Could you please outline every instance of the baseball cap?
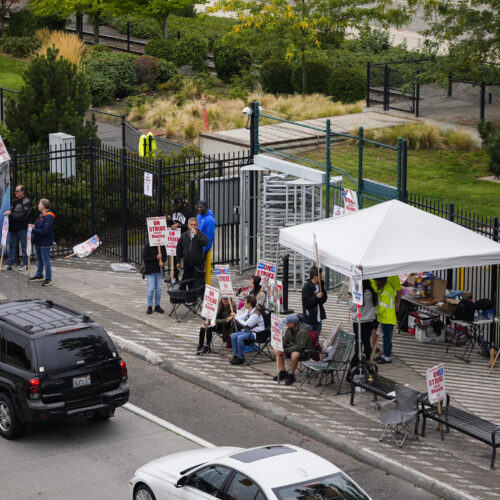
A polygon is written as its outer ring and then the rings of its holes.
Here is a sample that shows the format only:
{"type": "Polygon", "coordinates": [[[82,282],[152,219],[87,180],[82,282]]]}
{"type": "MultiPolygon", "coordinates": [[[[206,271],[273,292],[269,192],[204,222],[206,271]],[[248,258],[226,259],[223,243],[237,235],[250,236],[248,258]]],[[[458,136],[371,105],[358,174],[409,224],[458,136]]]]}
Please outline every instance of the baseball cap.
{"type": "Polygon", "coordinates": [[[299,318],[297,314],[290,314],[286,319],[286,323],[292,323],[296,324],[299,322],[299,318]]]}

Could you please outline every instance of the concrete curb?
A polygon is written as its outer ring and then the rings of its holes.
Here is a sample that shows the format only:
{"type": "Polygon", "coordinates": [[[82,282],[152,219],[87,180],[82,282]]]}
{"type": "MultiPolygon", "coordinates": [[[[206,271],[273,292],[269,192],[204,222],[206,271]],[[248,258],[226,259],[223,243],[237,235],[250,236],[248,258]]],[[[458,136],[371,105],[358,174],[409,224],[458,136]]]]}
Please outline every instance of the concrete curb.
{"type": "Polygon", "coordinates": [[[424,489],[443,499],[450,500],[474,500],[475,497],[465,494],[452,486],[406,466],[366,448],[359,448],[346,440],[307,425],[296,417],[290,415],[285,411],[270,404],[258,400],[236,390],[224,382],[215,383],[190,368],[170,360],[162,360],[159,355],[148,349],[114,335],[110,335],[118,346],[125,351],[153,364],[157,365],[173,374],[233,401],[241,405],[294,430],[317,440],[347,454],[352,457],[424,489]]]}

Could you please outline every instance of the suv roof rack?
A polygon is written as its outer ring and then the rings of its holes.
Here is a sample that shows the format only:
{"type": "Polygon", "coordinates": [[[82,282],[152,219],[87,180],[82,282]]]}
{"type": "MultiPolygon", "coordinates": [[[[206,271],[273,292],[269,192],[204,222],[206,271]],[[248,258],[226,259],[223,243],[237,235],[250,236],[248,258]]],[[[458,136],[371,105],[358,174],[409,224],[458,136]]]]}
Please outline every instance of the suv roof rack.
{"type": "Polygon", "coordinates": [[[30,300],[26,301],[19,301],[0,307],[0,318],[12,325],[17,327],[26,332],[31,334],[53,329],[92,322],[92,320],[87,316],[58,305],[54,305],[53,301],[49,300],[30,300]]]}

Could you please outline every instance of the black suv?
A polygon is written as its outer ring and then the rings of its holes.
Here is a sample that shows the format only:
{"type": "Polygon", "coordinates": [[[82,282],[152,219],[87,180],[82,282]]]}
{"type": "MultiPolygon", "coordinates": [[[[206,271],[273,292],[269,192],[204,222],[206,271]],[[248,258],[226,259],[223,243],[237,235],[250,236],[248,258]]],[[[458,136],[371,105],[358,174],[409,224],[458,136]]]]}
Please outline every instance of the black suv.
{"type": "Polygon", "coordinates": [[[103,328],[88,317],[56,304],[49,300],[27,300],[0,304],[0,435],[8,439],[16,438],[22,431],[25,423],[65,419],[75,416],[105,418],[112,416],[115,409],[128,401],[129,391],[126,363],[120,357],[115,347],[103,328]]]}

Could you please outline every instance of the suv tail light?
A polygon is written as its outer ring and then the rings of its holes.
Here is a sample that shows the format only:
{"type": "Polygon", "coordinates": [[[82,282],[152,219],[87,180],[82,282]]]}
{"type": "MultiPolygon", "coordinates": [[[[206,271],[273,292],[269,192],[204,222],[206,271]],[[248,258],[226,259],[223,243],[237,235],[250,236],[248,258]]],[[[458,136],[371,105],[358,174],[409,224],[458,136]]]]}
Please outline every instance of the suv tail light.
{"type": "Polygon", "coordinates": [[[40,380],[36,378],[32,378],[28,383],[27,388],[27,395],[28,399],[32,399],[32,400],[41,398],[40,397],[40,380]]]}
{"type": "Polygon", "coordinates": [[[127,369],[126,362],[122,360],[120,363],[121,373],[122,378],[124,381],[127,377],[128,372],[127,369]]]}

